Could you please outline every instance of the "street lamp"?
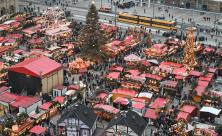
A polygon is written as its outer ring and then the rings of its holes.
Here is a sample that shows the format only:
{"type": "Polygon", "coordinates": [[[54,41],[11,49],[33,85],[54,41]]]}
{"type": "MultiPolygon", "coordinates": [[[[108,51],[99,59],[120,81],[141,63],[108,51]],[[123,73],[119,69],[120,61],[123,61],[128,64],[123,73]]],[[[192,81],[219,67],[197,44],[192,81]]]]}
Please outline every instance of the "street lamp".
{"type": "Polygon", "coordinates": [[[153,17],[154,19],[154,15],[155,9],[154,0],[153,1],[153,17]]]}
{"type": "Polygon", "coordinates": [[[101,4],[100,8],[102,8],[102,0],[101,0],[101,4]]]}
{"type": "Polygon", "coordinates": [[[114,22],[116,27],[116,18],[117,14],[116,16],[117,12],[117,3],[116,5],[117,0],[114,0],[115,6],[115,19],[114,22]]]}

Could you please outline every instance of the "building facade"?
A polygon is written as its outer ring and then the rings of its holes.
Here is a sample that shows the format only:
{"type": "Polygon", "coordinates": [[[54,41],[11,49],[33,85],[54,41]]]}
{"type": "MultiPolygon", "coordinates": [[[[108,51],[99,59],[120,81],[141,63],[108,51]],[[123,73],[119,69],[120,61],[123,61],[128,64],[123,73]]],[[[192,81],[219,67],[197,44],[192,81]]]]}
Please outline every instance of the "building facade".
{"type": "Polygon", "coordinates": [[[8,73],[9,83],[12,88],[12,92],[20,94],[21,93],[27,93],[28,95],[43,94],[51,92],[53,88],[59,85],[63,85],[63,70],[61,64],[57,63],[57,62],[46,57],[36,57],[38,58],[33,58],[25,59],[24,61],[10,67],[8,71],[8,73]]]}
{"type": "Polygon", "coordinates": [[[16,12],[17,8],[17,0],[0,0],[0,4],[1,2],[0,7],[0,16],[4,15],[8,13],[10,14],[16,12]]]}
{"type": "Polygon", "coordinates": [[[72,109],[64,113],[66,114],[61,115],[61,117],[58,122],[58,134],[61,136],[92,136],[94,133],[96,129],[97,123],[97,115],[90,109],[84,105],[80,104],[80,105],[73,107],[72,109]]]}
{"type": "Polygon", "coordinates": [[[208,11],[217,12],[222,12],[222,1],[218,0],[166,0],[163,2],[167,5],[178,6],[178,7],[187,8],[191,8],[204,10],[208,11]]]}

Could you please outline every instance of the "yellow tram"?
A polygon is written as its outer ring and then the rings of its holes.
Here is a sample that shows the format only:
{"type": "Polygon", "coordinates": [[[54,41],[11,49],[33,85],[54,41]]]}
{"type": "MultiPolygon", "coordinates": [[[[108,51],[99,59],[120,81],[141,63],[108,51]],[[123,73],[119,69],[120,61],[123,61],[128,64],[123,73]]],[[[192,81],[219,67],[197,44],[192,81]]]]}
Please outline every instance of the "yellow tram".
{"type": "Polygon", "coordinates": [[[118,16],[117,20],[121,22],[124,22],[129,23],[142,25],[152,27],[164,29],[173,30],[177,30],[176,26],[176,22],[174,21],[170,21],[158,19],[156,19],[148,17],[136,15],[131,15],[127,13],[119,13],[118,16]]]}

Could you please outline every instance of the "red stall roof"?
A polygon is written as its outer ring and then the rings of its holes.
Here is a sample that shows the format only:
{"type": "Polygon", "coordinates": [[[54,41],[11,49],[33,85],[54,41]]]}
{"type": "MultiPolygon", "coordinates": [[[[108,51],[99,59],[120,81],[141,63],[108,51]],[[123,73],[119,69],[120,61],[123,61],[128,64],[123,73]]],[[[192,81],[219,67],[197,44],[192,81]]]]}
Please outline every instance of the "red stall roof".
{"type": "Polygon", "coordinates": [[[142,98],[132,98],[131,101],[140,102],[140,103],[144,103],[146,101],[142,98]]]}
{"type": "Polygon", "coordinates": [[[145,103],[135,102],[137,103],[133,103],[132,106],[132,107],[136,109],[143,110],[145,107],[145,103]]]}
{"type": "Polygon", "coordinates": [[[24,52],[24,50],[18,49],[14,51],[13,50],[13,54],[20,54],[24,52]]]}
{"type": "Polygon", "coordinates": [[[15,101],[20,98],[18,95],[10,93],[11,92],[5,92],[1,94],[0,95],[0,101],[7,103],[11,103],[11,102],[15,101]]]}
{"type": "Polygon", "coordinates": [[[192,70],[193,71],[190,71],[189,75],[192,76],[200,77],[202,74],[201,72],[192,70]]]}
{"type": "Polygon", "coordinates": [[[180,110],[187,113],[191,113],[197,108],[195,106],[189,105],[186,105],[182,106],[182,108],[180,110]]]}
{"type": "Polygon", "coordinates": [[[218,68],[210,68],[207,70],[211,73],[215,73],[217,69],[218,68]]]}
{"type": "Polygon", "coordinates": [[[68,88],[68,90],[80,90],[80,85],[69,85],[68,88]]]}
{"type": "Polygon", "coordinates": [[[160,83],[165,86],[170,86],[174,88],[176,88],[176,87],[178,83],[178,81],[168,80],[166,80],[160,83]]]}
{"type": "Polygon", "coordinates": [[[176,122],[177,121],[181,119],[185,119],[184,120],[188,121],[189,117],[189,113],[183,112],[179,112],[176,118],[176,122]]]}
{"type": "Polygon", "coordinates": [[[140,63],[141,64],[145,66],[151,66],[151,64],[146,60],[141,60],[140,63]]]}
{"type": "Polygon", "coordinates": [[[137,92],[133,90],[131,90],[127,88],[117,88],[119,89],[115,89],[111,92],[114,94],[120,94],[127,95],[133,97],[135,97],[137,94],[137,92]]]}
{"type": "Polygon", "coordinates": [[[179,80],[185,79],[184,78],[184,77],[179,75],[176,75],[175,78],[179,80]]]}
{"type": "Polygon", "coordinates": [[[64,104],[65,100],[65,97],[63,96],[58,96],[56,97],[55,97],[53,101],[58,102],[61,104],[64,104]]]}
{"type": "Polygon", "coordinates": [[[159,65],[166,65],[172,67],[179,68],[183,67],[183,65],[178,63],[172,62],[163,62],[159,65]]]}
{"type": "Polygon", "coordinates": [[[154,109],[159,108],[165,107],[166,103],[167,102],[165,98],[156,98],[153,103],[150,104],[150,108],[154,109]]]}
{"type": "Polygon", "coordinates": [[[113,106],[101,104],[97,104],[93,107],[96,109],[103,109],[103,110],[111,113],[116,114],[120,112],[119,109],[114,108],[113,106]]]}
{"type": "Polygon", "coordinates": [[[198,79],[204,81],[208,81],[208,82],[212,80],[212,77],[208,77],[204,76],[203,78],[203,76],[198,79]]]}
{"type": "Polygon", "coordinates": [[[120,75],[120,72],[110,72],[106,77],[110,79],[119,79],[120,75]]]}
{"type": "Polygon", "coordinates": [[[122,105],[128,105],[129,103],[128,99],[122,97],[118,97],[112,102],[114,103],[118,103],[122,105]]]}
{"type": "Polygon", "coordinates": [[[21,34],[8,34],[7,37],[12,38],[19,39],[23,37],[23,35],[21,34]]]}
{"type": "Polygon", "coordinates": [[[140,74],[139,70],[136,69],[132,70],[125,71],[131,74],[132,75],[139,75],[140,74]]]}
{"type": "Polygon", "coordinates": [[[57,63],[57,62],[46,57],[41,56],[41,57],[34,58],[30,58],[26,59],[23,61],[17,64],[10,67],[9,70],[10,71],[11,71],[24,74],[26,75],[30,75],[36,77],[41,77],[39,78],[46,76],[51,73],[55,71],[60,70],[62,68],[61,64],[57,63]]]}
{"type": "Polygon", "coordinates": [[[173,70],[173,74],[176,75],[184,76],[187,72],[187,69],[183,67],[181,68],[176,68],[173,70]]]}
{"type": "Polygon", "coordinates": [[[109,71],[115,71],[122,72],[124,68],[120,66],[111,66],[109,69],[109,71]]]}
{"type": "Polygon", "coordinates": [[[162,77],[157,75],[146,73],[147,74],[143,74],[141,75],[147,78],[156,79],[154,80],[159,80],[159,81],[163,79],[162,77]]]}
{"type": "Polygon", "coordinates": [[[202,86],[207,87],[209,85],[209,81],[203,81],[199,79],[198,82],[198,86],[202,86]]]}
{"type": "Polygon", "coordinates": [[[108,93],[102,92],[100,93],[95,97],[101,99],[106,99],[104,98],[108,97],[108,93]]]}
{"type": "Polygon", "coordinates": [[[2,93],[10,89],[10,88],[6,86],[2,86],[1,88],[0,86],[0,93],[2,93]]]}
{"type": "Polygon", "coordinates": [[[47,110],[49,110],[49,107],[53,104],[51,102],[47,102],[43,104],[40,106],[40,109],[47,110]]]}
{"type": "Polygon", "coordinates": [[[10,104],[12,106],[18,108],[20,107],[27,108],[32,105],[40,101],[41,101],[41,99],[36,97],[23,96],[19,96],[22,97],[18,100],[10,104]]]}
{"type": "Polygon", "coordinates": [[[35,126],[31,129],[28,131],[31,133],[39,135],[45,133],[46,129],[46,128],[38,125],[36,126],[35,126]]]}
{"type": "Polygon", "coordinates": [[[197,86],[197,88],[196,86],[194,90],[198,93],[197,94],[198,96],[202,96],[204,93],[206,89],[206,86],[197,86]]]}
{"type": "Polygon", "coordinates": [[[145,118],[148,118],[156,120],[158,118],[158,114],[156,113],[154,109],[147,109],[144,115],[145,118]]]}

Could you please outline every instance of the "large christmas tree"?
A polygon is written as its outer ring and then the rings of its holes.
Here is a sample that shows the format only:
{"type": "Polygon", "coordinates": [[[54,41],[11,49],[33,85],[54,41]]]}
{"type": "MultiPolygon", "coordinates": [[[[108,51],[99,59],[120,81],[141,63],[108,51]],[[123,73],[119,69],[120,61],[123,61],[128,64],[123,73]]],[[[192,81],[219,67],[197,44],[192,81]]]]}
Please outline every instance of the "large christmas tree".
{"type": "Polygon", "coordinates": [[[82,55],[83,55],[88,59],[97,60],[103,58],[104,55],[103,54],[101,51],[101,46],[105,44],[106,40],[105,36],[103,31],[100,30],[100,25],[98,21],[99,19],[98,13],[95,5],[94,2],[93,2],[90,7],[90,8],[86,17],[86,24],[81,32],[81,33],[79,36],[80,43],[81,45],[82,55]]]}

